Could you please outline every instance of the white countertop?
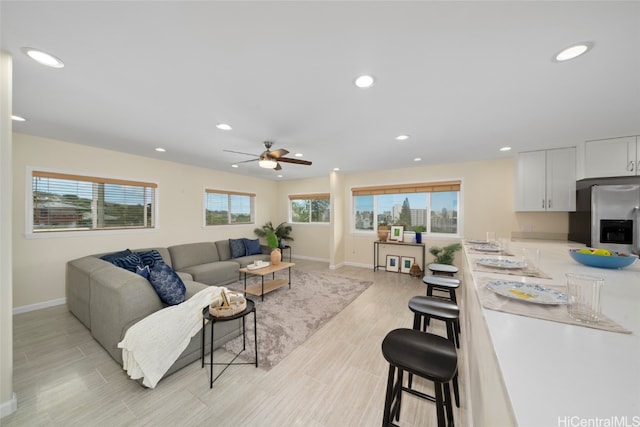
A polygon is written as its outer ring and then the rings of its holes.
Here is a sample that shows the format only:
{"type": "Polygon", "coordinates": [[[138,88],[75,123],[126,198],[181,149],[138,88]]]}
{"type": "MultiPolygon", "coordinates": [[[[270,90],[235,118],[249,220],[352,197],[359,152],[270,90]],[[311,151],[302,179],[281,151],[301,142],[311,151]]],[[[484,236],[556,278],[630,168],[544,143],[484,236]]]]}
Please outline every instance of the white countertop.
{"type": "MultiPolygon", "coordinates": [[[[621,334],[483,309],[501,373],[519,426],[526,427],[565,426],[640,426],[640,260],[623,270],[602,269],[584,266],[574,261],[568,254],[569,247],[584,247],[580,244],[531,241],[510,243],[510,251],[520,255],[522,247],[540,247],[540,269],[553,279],[527,278],[473,271],[472,265],[468,266],[476,284],[481,276],[521,281],[532,283],[565,285],[565,273],[573,272],[602,277],[606,280],[601,295],[602,313],[634,333],[621,334]]],[[[473,259],[488,256],[466,253],[470,265],[473,259]]]]}

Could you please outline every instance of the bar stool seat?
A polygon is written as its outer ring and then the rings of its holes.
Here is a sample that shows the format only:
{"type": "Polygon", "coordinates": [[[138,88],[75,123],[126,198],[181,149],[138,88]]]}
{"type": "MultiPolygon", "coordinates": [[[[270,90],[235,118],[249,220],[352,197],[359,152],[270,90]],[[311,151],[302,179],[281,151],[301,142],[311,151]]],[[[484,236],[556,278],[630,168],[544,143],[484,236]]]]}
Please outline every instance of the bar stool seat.
{"type": "Polygon", "coordinates": [[[439,275],[452,276],[460,271],[456,266],[447,264],[431,263],[426,267],[435,275],[439,275]]]}
{"type": "Polygon", "coordinates": [[[423,276],[423,281],[427,286],[427,296],[433,296],[433,289],[441,291],[448,292],[449,296],[449,299],[455,303],[457,302],[455,291],[460,285],[460,280],[456,278],[450,277],[446,277],[430,275],[423,276]]]}
{"type": "Polygon", "coordinates": [[[401,405],[401,397],[403,391],[436,403],[436,407],[438,426],[453,425],[453,413],[450,395],[449,383],[457,373],[457,356],[454,344],[443,337],[415,330],[402,328],[389,332],[382,342],[382,354],[389,363],[389,371],[383,420],[383,426],[396,426],[392,420],[399,421],[401,405]],[[403,387],[403,375],[405,371],[412,375],[418,376],[434,383],[434,396],[430,396],[409,387],[403,387]]]}

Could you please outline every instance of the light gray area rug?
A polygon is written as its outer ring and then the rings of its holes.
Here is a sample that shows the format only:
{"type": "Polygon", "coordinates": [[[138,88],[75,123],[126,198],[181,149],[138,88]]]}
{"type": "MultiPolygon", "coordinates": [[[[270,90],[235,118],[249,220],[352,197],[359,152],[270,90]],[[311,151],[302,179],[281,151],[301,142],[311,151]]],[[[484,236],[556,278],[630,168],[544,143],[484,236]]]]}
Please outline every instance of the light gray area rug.
{"type": "MultiPolygon", "coordinates": [[[[258,359],[259,367],[268,371],[334,316],[341,311],[370,286],[373,282],[337,276],[300,272],[292,270],[291,289],[286,286],[265,295],[264,302],[258,296],[246,295],[256,303],[258,338],[258,359]]],[[[254,352],[253,315],[246,316],[247,338],[246,352],[242,353],[243,358],[253,360],[254,352]]],[[[226,350],[237,354],[242,348],[242,335],[224,345],[226,350]]],[[[229,286],[236,290],[242,290],[242,284],[229,286]]],[[[248,278],[248,283],[257,283],[258,278],[248,278]]],[[[279,273],[276,277],[286,277],[286,273],[279,273]]]]}

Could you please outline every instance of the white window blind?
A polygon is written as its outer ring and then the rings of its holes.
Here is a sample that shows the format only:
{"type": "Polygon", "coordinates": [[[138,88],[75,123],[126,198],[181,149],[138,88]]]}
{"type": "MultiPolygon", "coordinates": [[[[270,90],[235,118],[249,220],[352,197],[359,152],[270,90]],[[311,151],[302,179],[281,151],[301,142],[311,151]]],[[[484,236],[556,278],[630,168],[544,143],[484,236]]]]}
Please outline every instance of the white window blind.
{"type": "Polygon", "coordinates": [[[249,224],[254,222],[254,212],[255,194],[220,190],[205,189],[205,225],[209,226],[216,225],[243,224],[249,224]]]}
{"type": "Polygon", "coordinates": [[[113,229],[135,229],[155,227],[154,213],[157,184],[153,183],[39,171],[32,171],[32,189],[33,212],[32,231],[36,233],[58,231],[79,231],[113,229]]]}

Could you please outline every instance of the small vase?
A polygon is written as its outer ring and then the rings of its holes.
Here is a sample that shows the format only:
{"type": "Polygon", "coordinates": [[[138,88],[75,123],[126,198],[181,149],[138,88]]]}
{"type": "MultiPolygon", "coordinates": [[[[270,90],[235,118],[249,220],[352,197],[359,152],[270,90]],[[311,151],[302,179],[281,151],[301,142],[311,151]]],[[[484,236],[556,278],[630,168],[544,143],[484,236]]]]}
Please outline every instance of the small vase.
{"type": "Polygon", "coordinates": [[[415,237],[416,243],[422,243],[422,233],[418,232],[416,232],[415,237]]]}
{"type": "Polygon", "coordinates": [[[389,233],[389,230],[378,230],[378,237],[380,241],[385,242],[387,241],[390,231],[389,233]]]}
{"type": "Polygon", "coordinates": [[[280,249],[276,248],[277,249],[273,249],[270,255],[272,265],[276,265],[280,264],[282,256],[281,253],[280,249]]]}

